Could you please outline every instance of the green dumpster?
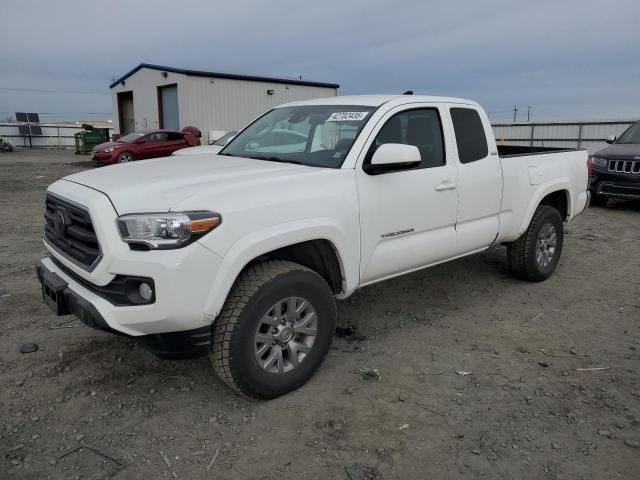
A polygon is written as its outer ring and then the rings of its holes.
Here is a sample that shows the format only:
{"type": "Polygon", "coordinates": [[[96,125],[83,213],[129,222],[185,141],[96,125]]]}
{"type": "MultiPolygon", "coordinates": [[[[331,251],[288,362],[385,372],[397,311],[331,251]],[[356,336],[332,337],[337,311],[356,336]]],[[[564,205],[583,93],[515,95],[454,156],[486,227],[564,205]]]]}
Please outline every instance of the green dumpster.
{"type": "Polygon", "coordinates": [[[84,130],[74,134],[76,149],[75,154],[86,154],[90,153],[94,147],[102,143],[109,141],[109,128],[98,128],[87,125],[83,125],[84,130]]]}

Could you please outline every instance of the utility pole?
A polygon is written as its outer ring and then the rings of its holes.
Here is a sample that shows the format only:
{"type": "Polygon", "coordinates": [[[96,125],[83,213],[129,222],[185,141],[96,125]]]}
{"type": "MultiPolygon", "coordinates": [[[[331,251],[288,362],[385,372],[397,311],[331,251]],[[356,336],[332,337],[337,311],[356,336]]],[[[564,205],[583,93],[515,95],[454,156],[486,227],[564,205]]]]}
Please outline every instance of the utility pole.
{"type": "Polygon", "coordinates": [[[514,110],[513,123],[517,122],[516,121],[516,120],[518,109],[517,105],[514,105],[514,110]]]}
{"type": "Polygon", "coordinates": [[[533,107],[529,106],[528,105],[527,116],[527,122],[530,122],[530,118],[531,108],[533,107]]]}

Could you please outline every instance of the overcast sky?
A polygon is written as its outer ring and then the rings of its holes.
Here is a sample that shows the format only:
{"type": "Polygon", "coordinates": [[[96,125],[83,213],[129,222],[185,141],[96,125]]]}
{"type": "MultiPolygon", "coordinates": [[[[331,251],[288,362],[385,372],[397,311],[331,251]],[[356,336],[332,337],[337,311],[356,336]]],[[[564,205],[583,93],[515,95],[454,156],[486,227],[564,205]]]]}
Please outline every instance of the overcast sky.
{"type": "Polygon", "coordinates": [[[640,117],[640,1],[534,0],[483,1],[479,0],[415,1],[390,0],[336,1],[154,0],[100,1],[0,0],[0,119],[16,111],[55,112],[44,119],[110,118],[111,110],[109,83],[141,62],[213,71],[302,78],[341,84],[340,94],[417,92],[471,98],[482,103],[495,121],[512,118],[513,105],[518,105],[525,120],[527,107],[532,106],[533,120],[640,117]]]}

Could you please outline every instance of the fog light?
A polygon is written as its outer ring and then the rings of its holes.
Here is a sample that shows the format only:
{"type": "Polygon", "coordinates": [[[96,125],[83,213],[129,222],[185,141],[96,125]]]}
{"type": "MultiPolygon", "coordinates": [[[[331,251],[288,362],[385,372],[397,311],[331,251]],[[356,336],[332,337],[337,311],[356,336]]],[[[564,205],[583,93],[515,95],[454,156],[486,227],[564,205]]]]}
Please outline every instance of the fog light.
{"type": "Polygon", "coordinates": [[[150,301],[152,299],[153,295],[153,291],[149,285],[150,284],[148,284],[144,282],[140,284],[139,289],[140,296],[146,301],[150,301]]]}

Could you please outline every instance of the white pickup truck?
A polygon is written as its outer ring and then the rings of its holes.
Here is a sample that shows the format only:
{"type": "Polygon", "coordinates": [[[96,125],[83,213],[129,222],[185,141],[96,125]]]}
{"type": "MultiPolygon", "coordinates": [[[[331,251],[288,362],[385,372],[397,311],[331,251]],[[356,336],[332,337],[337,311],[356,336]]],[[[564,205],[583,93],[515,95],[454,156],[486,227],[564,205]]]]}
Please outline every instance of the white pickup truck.
{"type": "Polygon", "coordinates": [[[586,151],[496,145],[489,120],[480,105],[464,99],[406,95],[337,97],[285,104],[266,113],[240,132],[219,154],[185,156],[107,167],[70,175],[50,185],[46,198],[44,243],[49,253],[37,267],[45,302],[59,315],[74,314],[91,327],[142,339],[153,352],[164,358],[208,354],[218,375],[237,392],[255,398],[274,398],[303,385],[312,375],[329,349],[336,324],[335,298],[344,299],[363,286],[481,251],[495,244],[506,244],[509,263],[516,277],[533,282],[547,279],[556,267],[563,247],[563,228],[589,204],[588,182],[590,165],[586,151]]]}

